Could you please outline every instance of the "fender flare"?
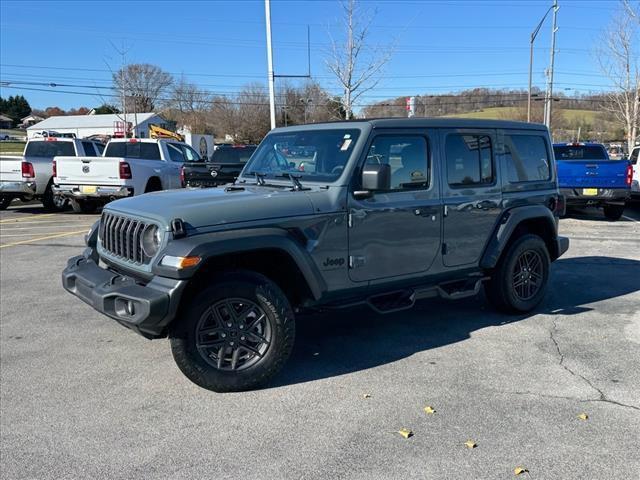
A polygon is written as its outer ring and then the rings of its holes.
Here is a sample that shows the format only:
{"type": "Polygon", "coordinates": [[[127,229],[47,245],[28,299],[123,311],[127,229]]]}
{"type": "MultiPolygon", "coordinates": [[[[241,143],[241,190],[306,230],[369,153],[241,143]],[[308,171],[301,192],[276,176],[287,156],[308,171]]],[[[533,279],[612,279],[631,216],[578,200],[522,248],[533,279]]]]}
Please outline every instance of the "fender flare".
{"type": "Polygon", "coordinates": [[[291,258],[305,279],[313,297],[318,301],[327,288],[325,282],[314,262],[309,254],[301,243],[285,230],[277,228],[259,228],[253,229],[234,230],[208,233],[172,240],[153,265],[152,270],[155,274],[172,278],[187,279],[193,276],[211,259],[229,254],[235,254],[266,249],[282,251],[291,258]],[[165,255],[182,257],[189,256],[198,256],[202,259],[196,267],[180,271],[172,268],[160,265],[161,258],[165,255]]]}
{"type": "MultiPolygon", "coordinates": [[[[546,206],[540,205],[529,205],[527,206],[515,207],[507,211],[503,214],[494,231],[480,261],[480,267],[486,269],[494,268],[497,264],[513,233],[520,223],[527,220],[536,219],[542,219],[547,222],[557,238],[557,228],[555,218],[553,214],[546,206]]],[[[557,258],[559,252],[550,251],[551,258],[557,258]]]]}

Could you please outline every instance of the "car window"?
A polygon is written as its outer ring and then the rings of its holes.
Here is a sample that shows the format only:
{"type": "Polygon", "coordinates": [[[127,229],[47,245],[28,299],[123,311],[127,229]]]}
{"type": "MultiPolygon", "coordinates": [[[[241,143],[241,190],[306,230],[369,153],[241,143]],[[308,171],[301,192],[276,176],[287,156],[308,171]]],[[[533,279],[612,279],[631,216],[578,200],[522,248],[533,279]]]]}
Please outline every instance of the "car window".
{"type": "Polygon", "coordinates": [[[640,148],[634,148],[630,156],[630,162],[634,165],[638,164],[637,163],[640,150],[640,148]]]}
{"type": "Polygon", "coordinates": [[[551,177],[550,163],[545,139],[538,135],[504,135],[504,153],[506,160],[508,181],[514,183],[519,182],[549,180],[551,177]]]}
{"type": "Polygon", "coordinates": [[[417,135],[382,135],[375,138],[368,151],[366,160],[366,164],[389,164],[391,168],[391,190],[404,190],[428,187],[429,175],[428,152],[427,141],[425,137],[417,135]]]}
{"type": "Polygon", "coordinates": [[[553,147],[555,159],[558,160],[568,161],[573,160],[603,160],[607,159],[607,154],[605,148],[601,145],[557,145],[553,147]]]}
{"type": "Polygon", "coordinates": [[[493,170],[491,138],[486,135],[473,135],[451,134],[446,137],[445,150],[447,169],[447,176],[449,185],[454,186],[461,186],[489,184],[493,182],[493,170]]]}
{"type": "Polygon", "coordinates": [[[211,157],[211,161],[215,163],[236,163],[243,164],[247,162],[256,148],[255,146],[237,146],[235,147],[221,147],[214,151],[211,157]]]}
{"type": "Polygon", "coordinates": [[[170,160],[173,162],[179,162],[181,163],[185,161],[183,150],[180,145],[169,143],[167,143],[167,150],[169,154],[170,160]]]}
{"type": "Polygon", "coordinates": [[[107,157],[124,157],[151,160],[161,160],[159,148],[157,143],[139,142],[112,142],[107,145],[105,155],[107,157]]]}
{"type": "Polygon", "coordinates": [[[43,157],[66,156],[76,156],[76,154],[73,142],[69,141],[35,141],[29,142],[26,148],[25,156],[43,157]]]}
{"type": "Polygon", "coordinates": [[[86,156],[98,156],[94,147],[94,144],[91,142],[82,142],[82,145],[86,156]]]}
{"type": "Polygon", "coordinates": [[[202,160],[201,159],[200,155],[192,148],[186,145],[182,145],[185,160],[189,162],[198,161],[202,160]]]}

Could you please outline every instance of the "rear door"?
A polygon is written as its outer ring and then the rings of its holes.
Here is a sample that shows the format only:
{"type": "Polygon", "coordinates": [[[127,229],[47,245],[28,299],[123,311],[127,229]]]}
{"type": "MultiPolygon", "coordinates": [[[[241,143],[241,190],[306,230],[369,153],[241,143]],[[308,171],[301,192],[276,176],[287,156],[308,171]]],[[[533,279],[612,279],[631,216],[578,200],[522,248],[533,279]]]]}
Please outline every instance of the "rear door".
{"type": "Polygon", "coordinates": [[[495,153],[497,143],[495,130],[489,129],[478,130],[442,129],[441,134],[441,143],[443,147],[443,167],[441,174],[443,189],[443,262],[448,267],[472,265],[478,262],[493,229],[501,212],[502,195],[496,168],[495,153]]]}

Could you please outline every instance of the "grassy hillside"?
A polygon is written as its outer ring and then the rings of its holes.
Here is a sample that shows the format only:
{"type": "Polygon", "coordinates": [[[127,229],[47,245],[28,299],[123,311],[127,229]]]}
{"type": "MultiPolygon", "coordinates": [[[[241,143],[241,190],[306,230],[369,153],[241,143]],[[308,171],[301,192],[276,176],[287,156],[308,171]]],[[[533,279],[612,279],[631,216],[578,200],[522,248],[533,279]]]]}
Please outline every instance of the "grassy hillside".
{"type": "Polygon", "coordinates": [[[21,155],[23,153],[25,146],[25,142],[2,141],[0,144],[0,154],[17,154],[21,155]]]}
{"type": "MultiPolygon", "coordinates": [[[[477,111],[447,115],[448,117],[467,118],[502,119],[518,119],[522,114],[522,110],[511,107],[493,107],[477,111]]],[[[596,122],[597,118],[598,112],[593,110],[576,109],[554,110],[555,113],[560,112],[568,122],[574,123],[579,122],[592,124],[596,122]]]]}

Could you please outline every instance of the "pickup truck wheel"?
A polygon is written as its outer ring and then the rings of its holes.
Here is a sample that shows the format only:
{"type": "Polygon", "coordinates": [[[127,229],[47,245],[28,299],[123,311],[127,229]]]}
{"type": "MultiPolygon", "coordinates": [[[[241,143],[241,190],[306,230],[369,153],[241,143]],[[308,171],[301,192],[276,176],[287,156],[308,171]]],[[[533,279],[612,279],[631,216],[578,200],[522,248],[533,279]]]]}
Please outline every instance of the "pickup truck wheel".
{"type": "Polygon", "coordinates": [[[50,183],[46,189],[44,194],[42,200],[43,205],[46,210],[54,212],[63,210],[67,207],[68,203],[67,199],[61,196],[57,196],[53,194],[52,187],[50,183]]]}
{"type": "Polygon", "coordinates": [[[520,237],[512,243],[501,259],[490,280],[485,286],[485,291],[490,302],[499,310],[509,313],[521,313],[530,311],[538,305],[545,295],[549,277],[550,265],[550,258],[544,241],[536,235],[529,234],[520,237]]]}
{"type": "Polygon", "coordinates": [[[11,203],[13,199],[12,197],[8,196],[1,196],[0,199],[0,210],[4,210],[8,208],[8,207],[11,203]]]}
{"type": "Polygon", "coordinates": [[[229,273],[194,298],[182,316],[173,323],[170,332],[170,342],[173,356],[180,370],[194,383],[206,389],[218,392],[242,391],[253,389],[264,384],[280,370],[288,358],[293,347],[295,335],[295,321],[291,307],[286,297],[277,285],[262,275],[248,272],[229,273]]]}
{"type": "Polygon", "coordinates": [[[72,199],[70,202],[73,210],[75,213],[79,213],[90,214],[95,213],[98,207],[97,203],[92,200],[78,200],[72,199]]]}
{"type": "Polygon", "coordinates": [[[625,207],[620,205],[604,205],[603,209],[605,217],[610,220],[618,220],[622,217],[625,207]]]}

